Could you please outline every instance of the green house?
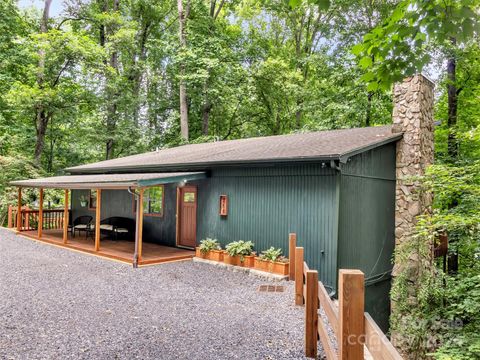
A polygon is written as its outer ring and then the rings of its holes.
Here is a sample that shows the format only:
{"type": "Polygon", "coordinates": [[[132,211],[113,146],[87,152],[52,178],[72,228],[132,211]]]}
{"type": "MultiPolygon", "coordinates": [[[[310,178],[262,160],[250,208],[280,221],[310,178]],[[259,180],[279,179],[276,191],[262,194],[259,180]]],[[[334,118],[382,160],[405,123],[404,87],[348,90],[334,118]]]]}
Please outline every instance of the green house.
{"type": "MultiPolygon", "coordinates": [[[[20,187],[59,188],[71,190],[70,224],[80,217],[95,219],[100,214],[100,221],[115,218],[117,223],[101,223],[101,228],[108,239],[108,230],[123,228],[124,234],[115,234],[115,240],[133,243],[136,233],[141,232],[143,259],[148,257],[147,243],[165,247],[193,249],[202,238],[217,238],[223,246],[234,240],[252,240],[256,251],[260,252],[272,246],[281,248],[288,256],[288,233],[296,232],[298,245],[304,247],[306,260],[310,267],[318,270],[320,279],[334,296],[336,291],[338,269],[343,268],[361,269],[365,274],[366,292],[366,308],[383,327],[387,326],[392,253],[394,248],[396,143],[403,135],[392,132],[391,126],[317,132],[187,145],[75,167],[67,169],[70,175],[43,179],[17,181],[12,184],[20,187]],[[142,189],[143,211],[141,231],[138,227],[136,192],[142,189]],[[130,219],[130,227],[118,223],[118,219],[130,219]]],[[[47,236],[49,230],[44,229],[41,236],[47,236]]],[[[84,237],[77,234],[75,239],[84,237]]]]}

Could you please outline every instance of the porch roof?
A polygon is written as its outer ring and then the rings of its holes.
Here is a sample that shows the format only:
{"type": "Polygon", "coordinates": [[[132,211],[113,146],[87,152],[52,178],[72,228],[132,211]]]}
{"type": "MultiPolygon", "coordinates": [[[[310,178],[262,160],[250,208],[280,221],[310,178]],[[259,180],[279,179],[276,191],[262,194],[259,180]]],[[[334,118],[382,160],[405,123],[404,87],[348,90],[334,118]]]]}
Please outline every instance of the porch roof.
{"type": "Polygon", "coordinates": [[[163,172],[165,173],[113,174],[83,175],[72,175],[13,181],[9,183],[15,186],[41,188],[74,189],[93,189],[97,188],[106,189],[113,189],[133,187],[142,187],[162,184],[201,179],[206,177],[206,172],[163,172]]]}

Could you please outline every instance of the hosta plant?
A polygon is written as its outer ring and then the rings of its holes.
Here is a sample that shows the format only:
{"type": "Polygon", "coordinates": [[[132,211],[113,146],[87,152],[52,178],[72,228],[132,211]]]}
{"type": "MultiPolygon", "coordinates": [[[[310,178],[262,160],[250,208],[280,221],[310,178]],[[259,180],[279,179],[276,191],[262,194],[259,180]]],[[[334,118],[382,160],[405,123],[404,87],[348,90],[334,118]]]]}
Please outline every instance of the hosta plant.
{"type": "Polygon", "coordinates": [[[204,254],[208,253],[209,251],[216,250],[221,250],[221,247],[217,239],[205,238],[207,239],[201,240],[200,245],[199,247],[201,252],[204,254]]]}

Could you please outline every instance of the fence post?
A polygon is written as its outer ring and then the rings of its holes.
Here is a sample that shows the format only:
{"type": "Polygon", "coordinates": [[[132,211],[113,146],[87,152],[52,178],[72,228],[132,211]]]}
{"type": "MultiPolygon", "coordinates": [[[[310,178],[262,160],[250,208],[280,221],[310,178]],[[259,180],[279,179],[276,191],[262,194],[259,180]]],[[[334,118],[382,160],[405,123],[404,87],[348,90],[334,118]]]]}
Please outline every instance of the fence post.
{"type": "Polygon", "coordinates": [[[364,360],[364,345],[365,341],[364,326],[364,273],[358,270],[351,270],[341,269],[339,272],[339,317],[340,323],[338,344],[339,348],[339,358],[343,360],[364,360]]]}
{"type": "Polygon", "coordinates": [[[295,305],[303,305],[303,287],[304,281],[303,277],[304,251],[304,247],[296,247],[295,250],[295,305]]]}
{"type": "Polygon", "coordinates": [[[294,233],[290,233],[289,236],[289,280],[295,280],[295,270],[296,272],[295,265],[295,258],[296,238],[296,234],[294,233]]]}
{"type": "Polygon", "coordinates": [[[8,205],[8,209],[7,226],[8,228],[12,228],[13,227],[12,214],[12,206],[10,205],[8,205]]]}
{"type": "Polygon", "coordinates": [[[305,353],[307,357],[316,358],[317,356],[318,328],[318,271],[309,270],[306,274],[306,285],[305,308],[305,353]]]}

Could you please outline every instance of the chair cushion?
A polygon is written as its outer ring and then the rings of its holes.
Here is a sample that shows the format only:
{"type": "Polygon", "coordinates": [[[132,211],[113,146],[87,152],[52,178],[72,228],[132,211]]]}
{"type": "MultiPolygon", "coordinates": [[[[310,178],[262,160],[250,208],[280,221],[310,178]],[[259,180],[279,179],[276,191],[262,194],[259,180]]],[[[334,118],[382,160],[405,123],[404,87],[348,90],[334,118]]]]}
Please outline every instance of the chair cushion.
{"type": "MultiPolygon", "coordinates": [[[[103,224],[101,224],[100,227],[101,230],[113,231],[113,225],[103,224]]],[[[92,230],[96,229],[95,228],[95,225],[91,225],[90,228],[92,230]]]]}
{"type": "Polygon", "coordinates": [[[78,230],[82,230],[87,228],[87,225],[85,224],[77,224],[79,225],[75,225],[74,228],[78,230]]]}
{"type": "Polygon", "coordinates": [[[121,233],[128,233],[128,229],[124,228],[118,228],[117,227],[116,232],[121,233]]]}

